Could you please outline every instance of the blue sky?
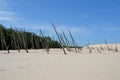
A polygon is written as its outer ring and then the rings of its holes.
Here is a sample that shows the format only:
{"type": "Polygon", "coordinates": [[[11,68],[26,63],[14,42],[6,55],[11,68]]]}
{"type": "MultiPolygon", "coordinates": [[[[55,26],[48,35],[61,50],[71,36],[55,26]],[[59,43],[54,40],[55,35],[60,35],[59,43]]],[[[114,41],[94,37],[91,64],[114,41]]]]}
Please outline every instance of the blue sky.
{"type": "Polygon", "coordinates": [[[59,31],[63,30],[66,34],[68,34],[68,30],[71,30],[76,40],[80,45],[85,45],[89,40],[91,44],[102,43],[104,43],[104,39],[105,39],[110,43],[116,43],[120,42],[120,36],[119,38],[120,30],[120,0],[0,0],[0,24],[3,24],[8,27],[11,25],[14,27],[23,28],[27,29],[26,30],[34,32],[38,34],[39,33],[39,29],[41,29],[46,33],[44,34],[49,35],[53,37],[55,33],[54,32],[52,28],[51,23],[54,23],[57,27],[59,31]]]}

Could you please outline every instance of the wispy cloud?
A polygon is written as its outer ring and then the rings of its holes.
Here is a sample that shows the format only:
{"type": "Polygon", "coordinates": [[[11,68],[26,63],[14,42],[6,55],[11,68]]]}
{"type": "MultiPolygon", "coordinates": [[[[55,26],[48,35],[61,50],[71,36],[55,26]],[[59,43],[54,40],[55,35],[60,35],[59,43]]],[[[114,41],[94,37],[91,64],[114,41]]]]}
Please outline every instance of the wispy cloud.
{"type": "Polygon", "coordinates": [[[7,4],[6,0],[0,0],[0,10],[8,9],[8,2],[7,4]]]}
{"type": "MultiPolygon", "coordinates": [[[[66,34],[68,34],[68,30],[70,30],[71,31],[73,35],[90,35],[91,34],[91,30],[85,27],[72,26],[60,25],[56,25],[58,26],[55,25],[58,31],[60,34],[63,30],[66,34]]],[[[30,25],[30,24],[26,26],[30,26],[28,27],[25,28],[31,30],[38,32],[39,32],[40,29],[44,31],[46,33],[52,35],[56,34],[55,33],[53,28],[52,25],[48,24],[44,25],[36,25],[32,24],[30,25]]]]}
{"type": "MultiPolygon", "coordinates": [[[[12,6],[10,6],[12,2],[8,2],[8,0],[0,0],[0,21],[14,22],[19,20],[17,19],[21,18],[17,15],[19,14],[15,12],[10,10],[10,7],[12,6]]],[[[19,23],[19,24],[16,25],[19,26],[23,26],[23,28],[27,28],[25,29],[30,30],[35,32],[39,32],[40,28],[41,29],[48,34],[53,35],[55,34],[53,29],[52,26],[53,25],[47,24],[42,24],[44,25],[36,24],[31,24],[27,23],[24,25],[19,23]]],[[[74,36],[74,34],[79,35],[84,35],[82,34],[86,35],[90,34],[90,30],[86,28],[82,27],[74,26],[62,25],[58,25],[56,26],[58,31],[61,32],[62,30],[66,33],[68,33],[68,29],[69,31],[70,29],[73,34],[74,36]]],[[[90,17],[87,15],[78,15],[81,17],[86,18],[90,17]]]]}
{"type": "Polygon", "coordinates": [[[19,15],[13,11],[10,10],[10,6],[11,7],[8,1],[6,0],[0,0],[0,21],[14,22],[15,22],[19,19],[21,19],[17,16],[19,15]]]}
{"type": "Polygon", "coordinates": [[[5,11],[1,10],[0,11],[0,21],[3,21],[14,22],[18,20],[17,14],[13,12],[4,10],[5,11]]]}

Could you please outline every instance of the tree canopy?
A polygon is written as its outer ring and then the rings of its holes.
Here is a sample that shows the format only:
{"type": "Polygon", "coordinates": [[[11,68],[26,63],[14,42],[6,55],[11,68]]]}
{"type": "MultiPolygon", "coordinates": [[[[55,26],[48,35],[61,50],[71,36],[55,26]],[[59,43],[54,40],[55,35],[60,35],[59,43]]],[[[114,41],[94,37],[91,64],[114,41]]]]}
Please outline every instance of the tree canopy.
{"type": "Polygon", "coordinates": [[[23,29],[16,29],[18,28],[13,29],[11,25],[11,28],[7,28],[1,24],[0,27],[0,50],[4,50],[9,49],[10,51],[10,49],[14,50],[19,49],[41,49],[49,47],[50,48],[61,48],[61,46],[59,42],[55,40],[54,40],[49,36],[44,36],[46,35],[40,36],[42,35],[36,35],[36,34],[32,32],[28,32],[23,29]]]}

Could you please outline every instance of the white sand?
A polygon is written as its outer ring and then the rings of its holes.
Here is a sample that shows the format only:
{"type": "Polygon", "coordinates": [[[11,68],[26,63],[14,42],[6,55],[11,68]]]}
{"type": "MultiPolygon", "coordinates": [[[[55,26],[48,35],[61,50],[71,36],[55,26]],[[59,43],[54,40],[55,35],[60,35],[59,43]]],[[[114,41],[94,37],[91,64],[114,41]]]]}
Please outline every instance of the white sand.
{"type": "Polygon", "coordinates": [[[94,45],[90,45],[90,47],[98,48],[102,48],[100,47],[107,49],[105,48],[114,49],[117,47],[119,51],[120,49],[120,44],[116,43],[118,44],[100,44],[94,45]]]}
{"type": "Polygon", "coordinates": [[[42,50],[30,50],[30,53],[26,53],[25,51],[21,51],[19,54],[17,51],[9,51],[12,53],[8,54],[2,54],[7,52],[5,51],[0,51],[0,80],[120,80],[120,52],[108,51],[102,51],[102,53],[99,53],[96,51],[91,54],[86,50],[84,50],[80,53],[71,52],[67,52],[68,55],[64,55],[62,50],[58,49],[52,49],[50,50],[50,54],[47,54],[46,51],[41,49],[42,50]]]}

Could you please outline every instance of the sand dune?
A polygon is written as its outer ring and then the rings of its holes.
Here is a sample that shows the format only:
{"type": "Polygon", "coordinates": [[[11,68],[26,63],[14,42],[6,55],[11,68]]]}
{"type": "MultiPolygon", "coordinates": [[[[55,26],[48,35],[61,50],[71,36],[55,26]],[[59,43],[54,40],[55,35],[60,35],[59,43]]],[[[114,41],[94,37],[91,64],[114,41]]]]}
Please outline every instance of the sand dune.
{"type": "MultiPolygon", "coordinates": [[[[0,51],[0,80],[120,80],[120,63],[119,65],[120,59],[120,52],[110,51],[102,51],[101,55],[99,52],[95,51],[91,54],[86,50],[88,49],[84,49],[78,53],[75,53],[75,51],[69,52],[67,50],[67,55],[64,55],[63,51],[59,49],[50,49],[50,54],[47,54],[45,50],[41,49],[37,50],[29,50],[30,53],[27,53],[23,50],[19,53],[16,51],[11,50],[10,52],[12,53],[8,54],[4,54],[8,52],[4,51],[0,51]]],[[[90,46],[93,47],[100,47],[97,45],[93,45],[95,46],[90,46]]]]}
{"type": "Polygon", "coordinates": [[[103,47],[104,48],[106,49],[108,47],[111,49],[115,49],[117,45],[119,51],[120,49],[120,44],[118,43],[116,44],[100,44],[94,45],[90,45],[90,47],[99,48],[103,47]]]}

